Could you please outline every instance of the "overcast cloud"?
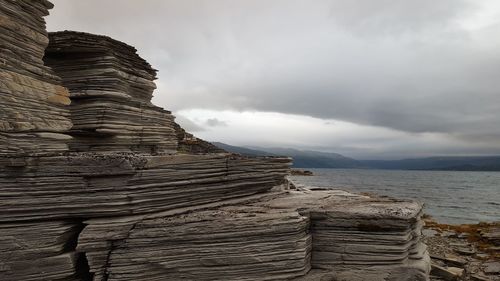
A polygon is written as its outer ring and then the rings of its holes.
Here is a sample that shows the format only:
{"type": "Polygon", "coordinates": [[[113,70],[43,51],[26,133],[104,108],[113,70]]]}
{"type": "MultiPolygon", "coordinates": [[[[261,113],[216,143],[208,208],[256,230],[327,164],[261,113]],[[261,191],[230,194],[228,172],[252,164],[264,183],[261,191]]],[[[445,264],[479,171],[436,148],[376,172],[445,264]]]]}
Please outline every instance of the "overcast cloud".
{"type": "Polygon", "coordinates": [[[302,1],[280,0],[189,0],[185,1],[145,0],[90,0],[82,1],[54,0],[55,8],[47,19],[50,31],[69,29],[108,35],[132,45],[159,71],[158,89],[154,100],[157,104],[174,111],[182,123],[202,137],[242,145],[286,145],[303,148],[328,150],[363,158],[377,158],[438,155],[500,154],[500,35],[500,2],[493,0],[413,0],[330,0],[302,1]]]}

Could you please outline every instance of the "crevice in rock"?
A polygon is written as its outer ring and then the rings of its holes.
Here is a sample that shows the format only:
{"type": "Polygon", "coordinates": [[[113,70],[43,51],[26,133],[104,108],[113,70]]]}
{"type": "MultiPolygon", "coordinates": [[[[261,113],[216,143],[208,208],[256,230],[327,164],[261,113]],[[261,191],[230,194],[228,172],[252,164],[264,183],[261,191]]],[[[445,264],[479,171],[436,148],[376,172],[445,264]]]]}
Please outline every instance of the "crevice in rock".
{"type": "Polygon", "coordinates": [[[133,223],[129,230],[127,231],[126,235],[123,239],[115,240],[111,240],[110,243],[110,247],[108,252],[106,258],[103,271],[103,281],[108,281],[109,277],[110,274],[109,269],[111,266],[111,257],[113,252],[120,246],[124,243],[126,243],[126,241],[130,236],[131,233],[136,227],[143,219],[141,219],[133,223]]]}
{"type": "Polygon", "coordinates": [[[117,242],[122,241],[120,240],[112,240],[110,243],[110,248],[107,254],[106,259],[104,266],[103,273],[103,281],[108,281],[110,272],[109,273],[109,269],[111,265],[110,263],[111,257],[112,252],[117,248],[117,242]]]}
{"type": "Polygon", "coordinates": [[[93,275],[90,271],[89,264],[85,252],[78,252],[76,249],[78,244],[78,240],[80,235],[86,226],[83,219],[80,219],[69,222],[75,225],[74,230],[68,238],[66,243],[64,246],[64,252],[75,252],[76,257],[75,266],[75,276],[79,278],[79,280],[86,281],[93,281],[93,275]]]}
{"type": "Polygon", "coordinates": [[[76,251],[78,240],[80,233],[82,232],[86,225],[83,223],[83,219],[81,219],[75,220],[77,219],[67,222],[74,225],[72,232],[68,237],[64,246],[64,251],[62,252],[69,252],[76,251]]]}
{"type": "Polygon", "coordinates": [[[76,265],[76,276],[82,281],[92,281],[94,276],[94,274],[90,272],[90,269],[86,254],[85,252],[81,252],[83,253],[79,253],[77,258],[76,265]]]}

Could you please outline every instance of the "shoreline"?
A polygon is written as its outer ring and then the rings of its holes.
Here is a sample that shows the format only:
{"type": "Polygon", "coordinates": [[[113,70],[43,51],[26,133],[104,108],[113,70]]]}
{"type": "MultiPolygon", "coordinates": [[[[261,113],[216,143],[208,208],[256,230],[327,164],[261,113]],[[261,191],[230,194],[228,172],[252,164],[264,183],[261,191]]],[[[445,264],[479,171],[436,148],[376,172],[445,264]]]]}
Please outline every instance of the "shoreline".
{"type": "Polygon", "coordinates": [[[398,198],[403,198],[425,202],[424,213],[431,214],[439,223],[454,224],[473,224],[481,222],[494,222],[500,220],[500,211],[498,204],[500,197],[498,191],[499,173],[489,176],[485,174],[456,174],[448,172],[440,176],[417,171],[354,170],[312,169],[313,177],[292,176],[291,179],[301,184],[341,189],[359,193],[365,192],[381,196],[390,196],[398,198]]]}
{"type": "Polygon", "coordinates": [[[423,239],[428,248],[432,262],[431,281],[452,280],[459,280],[496,281],[500,280],[500,221],[496,222],[482,222],[475,224],[444,224],[438,222],[428,215],[423,214],[423,220],[425,224],[423,234],[423,239]]]}

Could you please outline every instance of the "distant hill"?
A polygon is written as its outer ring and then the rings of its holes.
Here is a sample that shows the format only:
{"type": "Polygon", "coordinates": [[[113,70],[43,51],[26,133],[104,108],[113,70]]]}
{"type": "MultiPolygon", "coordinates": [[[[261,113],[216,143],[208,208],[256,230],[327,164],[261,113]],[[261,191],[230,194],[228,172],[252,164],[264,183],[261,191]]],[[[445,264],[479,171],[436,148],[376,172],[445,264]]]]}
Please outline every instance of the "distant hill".
{"type": "Polygon", "coordinates": [[[248,156],[288,156],[293,158],[293,167],[300,168],[362,168],[363,164],[355,160],[336,153],[328,153],[316,151],[306,151],[287,148],[248,148],[228,145],[223,143],[213,142],[213,144],[227,151],[248,156]]]}
{"type": "Polygon", "coordinates": [[[273,154],[265,151],[257,150],[252,149],[243,147],[229,145],[224,143],[216,142],[212,142],[212,144],[220,148],[229,152],[235,153],[247,156],[276,156],[273,154]]]}
{"type": "Polygon", "coordinates": [[[361,160],[360,162],[366,166],[371,168],[384,169],[420,170],[445,170],[468,171],[500,171],[500,156],[485,156],[483,157],[435,157],[397,160],[361,160]]]}
{"type": "Polygon", "coordinates": [[[248,156],[291,156],[294,160],[293,167],[300,168],[353,168],[376,169],[401,170],[433,170],[456,171],[500,171],[500,156],[458,157],[434,157],[396,160],[356,160],[336,153],[332,153],[315,151],[308,151],[286,148],[269,148],[255,147],[249,148],[229,145],[224,143],[214,142],[213,144],[227,151],[248,156]]]}
{"type": "Polygon", "coordinates": [[[351,158],[346,157],[340,154],[307,150],[300,150],[288,148],[265,148],[266,151],[276,155],[284,155],[294,158],[293,167],[300,168],[362,168],[363,164],[356,160],[351,158]]]}

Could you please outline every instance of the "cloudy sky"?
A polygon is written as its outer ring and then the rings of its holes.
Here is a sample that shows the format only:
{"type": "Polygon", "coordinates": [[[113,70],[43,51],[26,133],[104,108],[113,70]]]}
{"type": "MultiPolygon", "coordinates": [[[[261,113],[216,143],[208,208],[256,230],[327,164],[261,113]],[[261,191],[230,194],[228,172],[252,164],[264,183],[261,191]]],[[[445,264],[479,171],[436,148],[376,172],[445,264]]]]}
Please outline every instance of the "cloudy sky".
{"type": "Polygon", "coordinates": [[[55,7],[47,19],[49,31],[75,30],[107,35],[135,46],[141,55],[160,71],[154,102],[174,112],[181,124],[202,138],[237,145],[262,146],[280,146],[336,152],[356,158],[383,159],[437,155],[500,155],[500,1],[494,0],[253,0],[91,0],[80,1],[53,0],[55,7]]]}

